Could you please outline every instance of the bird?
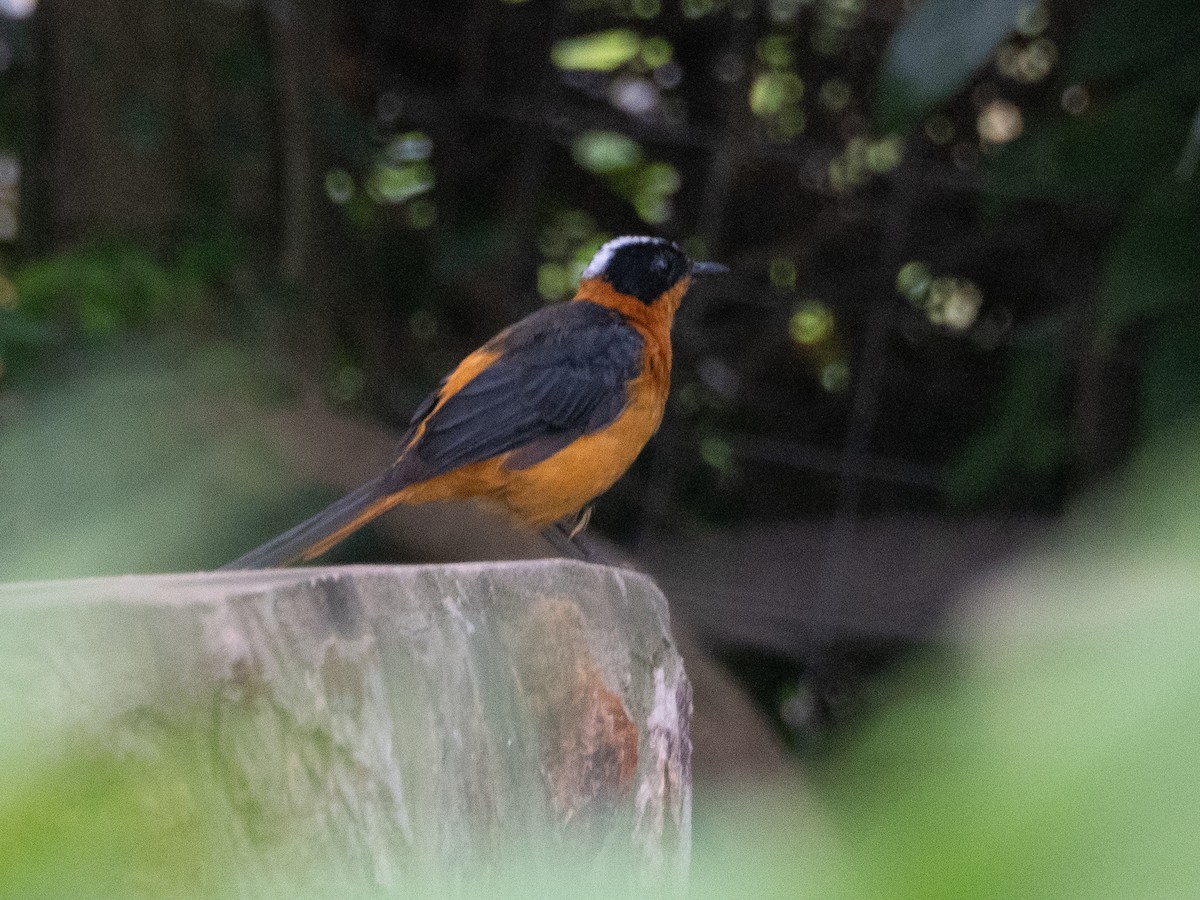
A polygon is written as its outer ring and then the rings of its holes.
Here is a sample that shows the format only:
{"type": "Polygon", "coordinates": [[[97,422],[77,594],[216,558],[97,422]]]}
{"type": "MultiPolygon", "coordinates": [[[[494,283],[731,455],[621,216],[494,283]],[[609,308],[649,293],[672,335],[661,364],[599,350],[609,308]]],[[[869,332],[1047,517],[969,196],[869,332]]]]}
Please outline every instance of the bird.
{"type": "Polygon", "coordinates": [[[572,300],[543,307],[505,329],[462,360],[417,407],[392,463],[381,473],[310,518],[221,568],[228,570],[269,568],[310,561],[395,505],[474,498],[499,507],[512,521],[541,531],[558,548],[579,556],[576,534],[586,523],[591,501],[621,478],[659,427],[665,411],[671,377],[673,319],[695,276],[730,271],[716,262],[693,262],[675,242],[654,236],[620,236],[604,243],[581,273],[579,287],[572,300]]]}

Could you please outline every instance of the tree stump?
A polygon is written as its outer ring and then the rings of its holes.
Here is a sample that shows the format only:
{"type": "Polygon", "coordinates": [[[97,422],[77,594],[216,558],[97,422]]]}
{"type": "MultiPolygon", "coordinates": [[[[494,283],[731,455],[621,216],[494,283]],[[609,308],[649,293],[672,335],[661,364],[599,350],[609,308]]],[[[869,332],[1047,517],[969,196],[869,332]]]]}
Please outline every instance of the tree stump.
{"type": "Polygon", "coordinates": [[[240,897],[321,883],[400,886],[424,873],[459,880],[517,854],[552,848],[636,857],[643,875],[671,877],[686,870],[690,846],[690,688],[670,634],[666,601],[649,579],[638,573],[574,562],[553,560],[440,566],[376,566],[131,577],[0,585],[0,716],[8,733],[56,755],[82,743],[121,758],[154,762],[182,742],[193,744],[200,771],[167,818],[183,816],[196,804],[215,811],[221,824],[216,850],[240,897]]]}

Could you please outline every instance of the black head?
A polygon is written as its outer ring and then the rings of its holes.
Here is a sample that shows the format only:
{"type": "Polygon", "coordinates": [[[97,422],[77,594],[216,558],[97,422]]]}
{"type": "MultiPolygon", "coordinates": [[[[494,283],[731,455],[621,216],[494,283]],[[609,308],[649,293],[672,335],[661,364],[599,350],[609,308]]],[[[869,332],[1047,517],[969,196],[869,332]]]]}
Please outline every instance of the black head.
{"type": "Polygon", "coordinates": [[[693,264],[679,247],[670,241],[656,237],[622,236],[609,241],[602,246],[583,273],[583,278],[600,278],[608,282],[618,292],[635,297],[648,305],[692,273],[693,264]]]}

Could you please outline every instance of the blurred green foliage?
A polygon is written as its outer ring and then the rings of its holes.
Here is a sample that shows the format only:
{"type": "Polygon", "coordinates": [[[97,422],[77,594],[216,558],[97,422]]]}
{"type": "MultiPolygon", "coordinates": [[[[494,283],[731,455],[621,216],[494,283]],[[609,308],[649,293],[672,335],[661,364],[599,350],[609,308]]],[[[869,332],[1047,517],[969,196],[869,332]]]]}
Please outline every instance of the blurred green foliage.
{"type": "Polygon", "coordinates": [[[802,103],[806,87],[797,70],[798,66],[794,38],[782,32],[774,32],[762,38],[756,48],[756,72],[750,84],[748,102],[751,112],[766,122],[768,138],[785,143],[805,130],[806,116],[802,103]]]}
{"type": "Polygon", "coordinates": [[[1200,788],[1191,763],[1200,733],[1195,661],[1200,639],[1200,568],[1193,549],[1200,537],[1200,435],[1193,429],[1162,434],[1118,486],[1089,499],[1049,551],[992,583],[981,615],[965,630],[966,644],[955,660],[916,671],[887,713],[869,727],[832,769],[827,800],[862,872],[862,895],[884,897],[1189,897],[1200,875],[1194,814],[1200,788]]]}
{"type": "Polygon", "coordinates": [[[611,235],[599,229],[595,219],[586,212],[576,209],[559,209],[548,217],[549,221],[539,237],[539,250],[544,260],[538,269],[537,278],[538,293],[546,300],[553,301],[565,299],[574,292],[580,275],[596,251],[611,235]]]}
{"type": "Polygon", "coordinates": [[[612,71],[636,59],[642,47],[642,38],[638,33],[629,29],[613,29],[611,30],[562,39],[553,46],[551,59],[555,65],[564,70],[612,71]]]}
{"type": "Polygon", "coordinates": [[[678,170],[670,163],[646,160],[640,146],[627,136],[611,131],[590,130],[581,133],[572,141],[572,153],[577,165],[599,177],[615,193],[631,203],[642,221],[652,224],[662,223],[671,216],[671,200],[681,187],[681,179],[678,170]]]}
{"type": "Polygon", "coordinates": [[[200,352],[180,339],[137,345],[127,340],[111,355],[77,359],[72,377],[55,377],[25,391],[20,406],[0,406],[0,531],[4,536],[0,581],[90,576],[134,572],[201,570],[216,567],[325,499],[305,491],[256,430],[263,427],[261,405],[288,395],[278,374],[261,356],[252,366],[242,348],[218,344],[200,352]]]}
{"type": "Polygon", "coordinates": [[[967,502],[1010,481],[1034,490],[1047,490],[1062,470],[1070,446],[1061,388],[1067,364],[1054,347],[1057,332],[1044,332],[1010,353],[1007,386],[989,420],[961,452],[947,476],[945,490],[950,497],[961,502],[967,502]]]}
{"type": "Polygon", "coordinates": [[[34,320],[64,324],[92,337],[107,337],[123,329],[181,309],[190,299],[195,300],[200,291],[187,272],[181,278],[160,263],[143,247],[125,241],[81,247],[29,263],[15,273],[14,280],[18,293],[18,308],[34,320]]]}
{"type": "MultiPolygon", "coordinates": [[[[1052,200],[1105,204],[1117,211],[1121,223],[1108,249],[1098,288],[1090,353],[1105,357],[1120,342],[1140,335],[1143,341],[1142,438],[1196,412],[1200,389],[1200,368],[1193,364],[1200,352],[1200,330],[1190,326],[1200,294],[1200,178],[1196,164],[1200,128],[1200,7],[1186,0],[1111,0],[1069,45],[1062,74],[1042,108],[1028,112],[1021,137],[995,151],[985,164],[986,194],[994,216],[1020,202],[1052,200]],[[1066,100],[1074,92],[1074,109],[1066,100]]],[[[1061,473],[1072,466],[1069,367],[1064,364],[1065,323],[1055,320],[1042,327],[1058,337],[1039,336],[1010,355],[1008,382],[990,423],[972,437],[948,478],[948,494],[963,503],[984,500],[1010,488],[1015,477],[1061,473]]],[[[964,4],[926,1],[894,38],[881,89],[878,122],[886,127],[908,122],[954,92],[987,55],[1002,29],[1005,4],[964,4]],[[918,52],[922,40],[937,32],[974,35],[971,52],[960,52],[961,65],[941,69],[938,55],[918,52]],[[975,20],[994,15],[989,24],[975,20]]],[[[1037,478],[1027,484],[1045,485],[1047,478],[1037,478]]]]}
{"type": "Polygon", "coordinates": [[[1195,56],[1197,36],[1200,32],[1200,7],[1188,0],[1155,0],[1139,3],[1132,0],[1108,0],[1097,11],[1087,28],[1074,41],[1064,75],[1070,81],[1142,79],[1148,71],[1195,56]]]}
{"type": "MultiPolygon", "coordinates": [[[[986,201],[994,217],[1017,203],[1044,200],[1106,204],[1117,210],[1121,224],[1109,247],[1097,292],[1091,352],[1102,357],[1131,336],[1141,335],[1145,342],[1141,403],[1143,438],[1195,412],[1200,394],[1200,370],[1192,362],[1200,352],[1200,330],[1189,325],[1200,296],[1200,178],[1197,173],[1200,143],[1200,7],[1188,0],[1110,0],[1069,43],[1061,74],[1042,105],[1024,109],[1023,134],[985,159],[986,201]]],[[[972,437],[954,465],[947,481],[947,495],[960,502],[979,502],[1024,483],[1038,491],[1072,467],[1069,366],[1064,361],[1065,323],[1051,320],[1010,354],[1008,380],[990,421],[972,437]]],[[[1033,4],[926,0],[894,35],[876,97],[876,126],[882,130],[905,129],[959,91],[990,57],[998,43],[1033,4]]]]}
{"type": "Polygon", "coordinates": [[[12,303],[7,309],[0,303],[0,360],[11,377],[23,364],[34,364],[54,345],[59,352],[113,340],[148,327],[167,327],[171,332],[205,312],[212,304],[214,292],[242,258],[241,244],[231,230],[214,230],[212,234],[184,241],[166,262],[139,243],[117,239],[90,242],[19,265],[11,276],[12,303]]]}
{"type": "Polygon", "coordinates": [[[4,774],[0,778],[0,896],[33,900],[74,897],[112,898],[134,896],[205,897],[222,881],[221,869],[213,869],[211,846],[218,822],[197,815],[194,806],[201,757],[198,748],[172,747],[152,764],[129,755],[123,757],[97,747],[76,745],[68,754],[31,754],[9,735],[0,762],[4,774]]]}

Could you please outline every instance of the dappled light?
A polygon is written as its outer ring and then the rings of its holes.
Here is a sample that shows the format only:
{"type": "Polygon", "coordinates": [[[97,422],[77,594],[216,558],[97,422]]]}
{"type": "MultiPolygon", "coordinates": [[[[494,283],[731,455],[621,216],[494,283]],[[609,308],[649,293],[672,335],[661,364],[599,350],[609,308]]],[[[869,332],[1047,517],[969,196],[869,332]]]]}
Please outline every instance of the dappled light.
{"type": "Polygon", "coordinates": [[[988,103],[980,112],[977,123],[980,138],[987,144],[1002,144],[1010,142],[1020,136],[1023,126],[1023,118],[1018,107],[1007,101],[995,100],[988,103]]]}

